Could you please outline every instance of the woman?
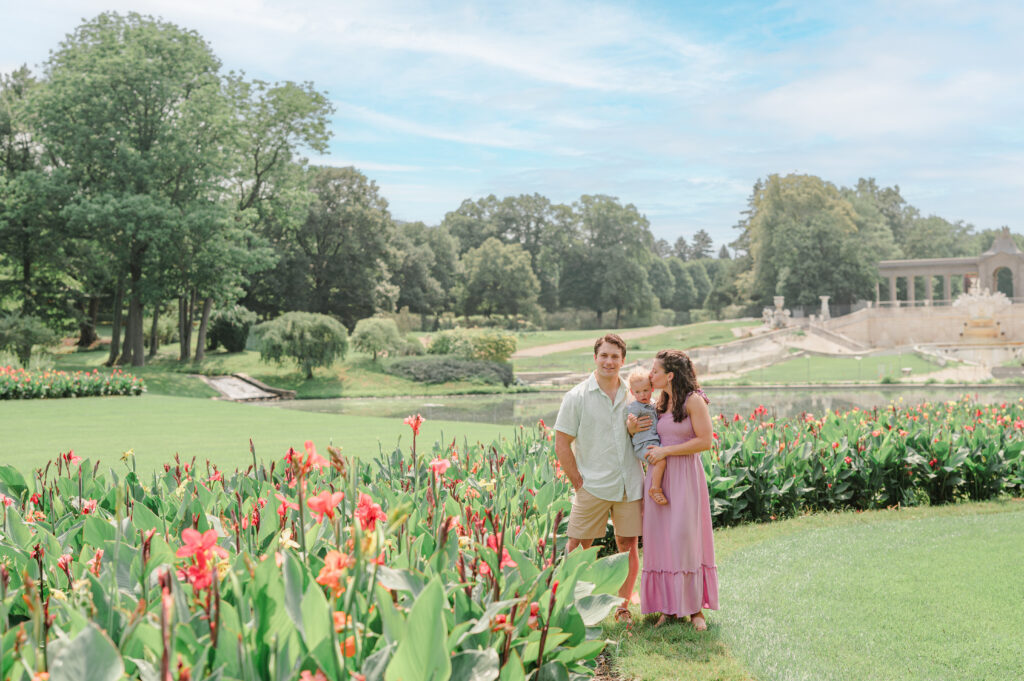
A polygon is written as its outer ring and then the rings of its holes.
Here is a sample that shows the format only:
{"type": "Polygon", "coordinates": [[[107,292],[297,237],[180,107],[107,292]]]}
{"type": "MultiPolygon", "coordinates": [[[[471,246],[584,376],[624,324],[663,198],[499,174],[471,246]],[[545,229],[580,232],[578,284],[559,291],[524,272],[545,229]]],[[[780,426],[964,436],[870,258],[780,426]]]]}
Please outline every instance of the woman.
{"type": "MultiPolygon", "coordinates": [[[[707,398],[700,389],[692,363],[684,352],[666,349],[657,354],[650,375],[651,386],[662,391],[658,403],[657,429],[662,446],[652,446],[645,457],[650,464],[666,459],[663,492],[669,503],[665,505],[645,503],[643,519],[643,566],[641,576],[641,609],[644,614],[656,612],[661,613],[656,627],[670,619],[688,617],[696,629],[703,632],[707,627],[702,609],[718,609],[718,587],[708,490],[700,453],[711,448],[712,427],[707,398]]],[[[632,415],[628,420],[628,429],[633,433],[645,429],[647,418],[638,423],[632,415]]],[[[644,500],[648,495],[651,483],[650,466],[645,483],[644,500]]]]}

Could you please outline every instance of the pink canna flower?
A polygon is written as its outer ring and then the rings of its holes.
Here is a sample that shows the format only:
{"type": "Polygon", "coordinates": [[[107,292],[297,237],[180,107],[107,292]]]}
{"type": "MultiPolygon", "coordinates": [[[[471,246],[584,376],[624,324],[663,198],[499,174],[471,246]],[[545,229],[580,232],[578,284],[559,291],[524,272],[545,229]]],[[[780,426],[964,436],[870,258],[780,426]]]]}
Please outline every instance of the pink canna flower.
{"type": "Polygon", "coordinates": [[[414,437],[418,435],[421,426],[424,421],[423,417],[419,414],[407,416],[404,420],[404,423],[412,429],[414,437]]]}
{"type": "Polygon", "coordinates": [[[448,459],[438,458],[429,463],[429,467],[433,472],[436,478],[442,477],[450,466],[452,464],[448,459]]]}
{"type": "Polygon", "coordinates": [[[335,516],[334,511],[344,498],[344,492],[338,492],[332,493],[326,490],[320,494],[309,498],[307,502],[308,506],[314,514],[318,515],[317,522],[322,523],[325,516],[333,520],[335,516]]]}

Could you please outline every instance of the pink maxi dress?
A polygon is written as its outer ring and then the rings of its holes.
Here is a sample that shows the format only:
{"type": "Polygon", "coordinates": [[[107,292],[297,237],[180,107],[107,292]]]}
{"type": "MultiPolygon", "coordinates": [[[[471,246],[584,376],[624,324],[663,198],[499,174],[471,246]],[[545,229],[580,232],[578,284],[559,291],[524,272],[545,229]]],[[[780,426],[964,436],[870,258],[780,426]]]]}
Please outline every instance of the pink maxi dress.
{"type": "MultiPolygon", "coordinates": [[[[644,483],[643,532],[643,564],[641,578],[641,610],[644,614],[657,612],[668,615],[687,616],[703,609],[718,610],[718,585],[708,488],[700,453],[692,455],[668,456],[662,486],[668,505],[659,505],[650,499],[651,471],[649,467],[644,483]]],[[[663,446],[680,444],[695,437],[689,416],[677,424],[669,411],[658,417],[657,430],[663,446]]]]}

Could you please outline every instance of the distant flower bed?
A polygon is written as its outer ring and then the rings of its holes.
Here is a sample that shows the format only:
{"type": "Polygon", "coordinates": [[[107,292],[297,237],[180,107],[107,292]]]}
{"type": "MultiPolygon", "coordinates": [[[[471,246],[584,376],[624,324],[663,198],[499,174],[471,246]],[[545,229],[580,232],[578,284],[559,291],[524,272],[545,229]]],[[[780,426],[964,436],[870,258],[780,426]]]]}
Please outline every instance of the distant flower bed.
{"type": "Polygon", "coordinates": [[[51,371],[33,372],[9,366],[0,366],[0,399],[24,399],[122,395],[140,395],[145,388],[142,379],[116,369],[109,374],[94,370],[90,372],[79,371],[71,373],[60,371],[51,371]]]}
{"type": "Polygon", "coordinates": [[[967,397],[956,401],[912,405],[894,404],[882,409],[825,412],[819,418],[807,413],[795,418],[772,420],[763,405],[748,416],[719,414],[714,420],[714,446],[704,462],[715,525],[720,526],[750,521],[764,521],[816,511],[858,510],[924,504],[942,504],[964,499],[987,500],[1006,494],[1018,496],[1024,493],[1024,401],[980,406],[967,397]]]}

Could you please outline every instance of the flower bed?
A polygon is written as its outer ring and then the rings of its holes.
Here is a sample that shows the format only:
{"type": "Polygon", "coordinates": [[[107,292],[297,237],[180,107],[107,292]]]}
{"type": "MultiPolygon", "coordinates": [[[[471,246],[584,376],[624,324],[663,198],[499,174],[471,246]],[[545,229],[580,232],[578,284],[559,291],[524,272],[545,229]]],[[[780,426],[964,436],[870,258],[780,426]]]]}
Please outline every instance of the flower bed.
{"type": "Polygon", "coordinates": [[[716,526],[749,521],[765,521],[812,511],[881,508],[900,505],[939,504],[961,499],[984,500],[1007,494],[1020,495],[1024,490],[1024,401],[983,406],[966,397],[958,401],[908,406],[894,404],[887,408],[868,411],[829,412],[817,418],[809,413],[793,419],[771,420],[762,406],[749,415],[720,415],[714,419],[716,445],[704,461],[716,526]]]}
{"type": "Polygon", "coordinates": [[[569,679],[592,675],[593,660],[606,644],[595,626],[620,602],[615,593],[626,575],[625,555],[596,560],[596,548],[562,555],[570,485],[557,470],[546,430],[522,431],[514,441],[486,446],[453,443],[418,456],[415,441],[422,419],[407,419],[414,433],[412,452],[385,453],[371,464],[344,458],[332,447],[325,461],[311,444],[269,465],[231,474],[177,460],[144,484],[135,474],[101,474],[70,452],[27,481],[10,466],[0,466],[3,518],[0,549],[0,678],[30,679],[46,669],[51,680],[92,678],[259,679],[524,679],[539,670],[538,678],[569,679]]]}
{"type": "Polygon", "coordinates": [[[115,368],[110,374],[102,373],[96,369],[92,371],[79,371],[71,373],[51,370],[39,372],[33,372],[9,366],[0,366],[0,399],[28,399],[118,395],[140,395],[145,389],[143,380],[115,368]]]}

